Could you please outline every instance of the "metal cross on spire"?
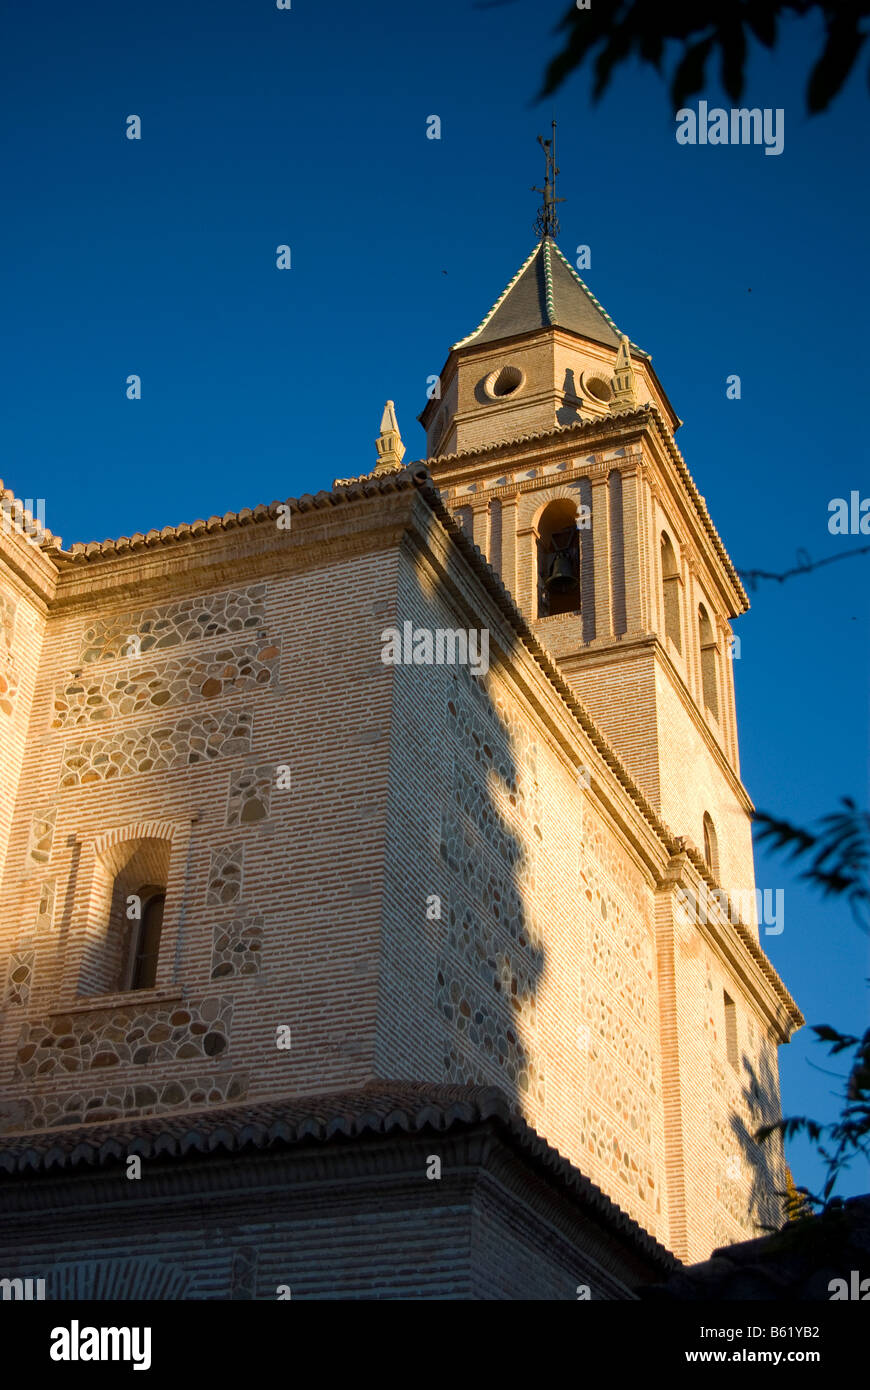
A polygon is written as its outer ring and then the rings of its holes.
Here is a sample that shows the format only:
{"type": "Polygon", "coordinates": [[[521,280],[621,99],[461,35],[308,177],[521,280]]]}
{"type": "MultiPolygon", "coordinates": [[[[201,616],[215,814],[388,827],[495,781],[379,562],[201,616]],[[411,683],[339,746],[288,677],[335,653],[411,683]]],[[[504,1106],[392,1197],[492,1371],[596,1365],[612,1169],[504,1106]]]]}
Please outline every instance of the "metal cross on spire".
{"type": "Polygon", "coordinates": [[[556,122],[552,121],[552,137],[548,141],[539,135],[538,142],[544,151],[546,163],[544,188],[533,186],[532,191],[542,193],[544,201],[539,210],[535,225],[536,231],[541,239],[549,236],[555,238],[559,231],[559,223],[556,214],[556,204],[566,200],[555,196],[555,180],[560,171],[555,163],[555,140],[556,122]]]}

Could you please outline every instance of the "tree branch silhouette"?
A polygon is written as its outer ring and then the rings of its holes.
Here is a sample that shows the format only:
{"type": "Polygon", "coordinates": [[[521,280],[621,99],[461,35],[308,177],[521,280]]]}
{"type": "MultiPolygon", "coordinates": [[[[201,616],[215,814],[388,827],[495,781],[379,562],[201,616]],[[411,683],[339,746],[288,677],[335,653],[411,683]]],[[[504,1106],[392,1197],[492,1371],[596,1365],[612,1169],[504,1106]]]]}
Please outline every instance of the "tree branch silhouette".
{"type": "MultiPolygon", "coordinates": [[[[827,896],[845,896],[860,927],[867,932],[870,903],[870,813],[860,809],[852,799],[844,796],[841,809],[820,818],[817,830],[809,830],[761,812],[754,817],[760,828],[757,838],[794,860],[812,857],[801,877],[827,896]]],[[[755,1137],[761,1143],[775,1133],[786,1139],[803,1132],[815,1144],[827,1170],[821,1193],[813,1194],[806,1188],[798,1188],[807,1208],[824,1212],[840,1200],[832,1195],[838,1179],[857,1157],[870,1158],[870,1028],[861,1037],[843,1033],[825,1023],[812,1028],[819,1041],[827,1044],[831,1056],[852,1052],[850,1069],[844,1080],[843,1105],[838,1120],[826,1125],[805,1116],[791,1116],[760,1128],[755,1137]]]]}
{"type": "MultiPolygon", "coordinates": [[[[539,99],[554,94],[570,74],[589,61],[594,73],[593,100],[598,100],[608,88],[616,69],[634,58],[651,66],[661,75],[666,51],[676,48],[679,54],[670,79],[670,99],[675,111],[705,86],[708,61],[718,58],[720,78],[728,98],[737,103],[745,90],[749,46],[753,40],[771,51],[777,46],[779,21],[789,18],[822,20],[824,33],[806,82],[806,106],[810,115],[825,111],[842,89],[854,66],[868,35],[863,25],[870,15],[870,0],[713,0],[693,0],[691,6],[679,0],[596,0],[585,10],[573,3],[555,29],[566,35],[562,49],[549,61],[539,99]]],[[[495,8],[491,3],[477,7],[495,8]]]]}
{"type": "Polygon", "coordinates": [[[760,580],[774,580],[780,583],[797,575],[808,573],[824,566],[861,555],[870,553],[870,545],[850,548],[850,549],[837,555],[827,557],[813,562],[805,550],[799,550],[796,556],[798,563],[796,567],[780,572],[775,572],[758,569],[744,570],[738,569],[737,573],[748,585],[753,592],[760,580]]]}

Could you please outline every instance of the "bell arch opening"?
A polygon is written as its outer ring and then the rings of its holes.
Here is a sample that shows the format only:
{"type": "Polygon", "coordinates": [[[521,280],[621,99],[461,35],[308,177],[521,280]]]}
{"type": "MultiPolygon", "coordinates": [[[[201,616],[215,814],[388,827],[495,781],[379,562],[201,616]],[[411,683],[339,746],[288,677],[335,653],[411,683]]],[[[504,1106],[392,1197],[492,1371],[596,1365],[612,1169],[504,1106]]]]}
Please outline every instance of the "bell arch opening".
{"type": "Polygon", "coordinates": [[[577,525],[577,503],[571,498],[557,498],[546,507],[538,522],[537,549],[538,593],[537,616],[541,618],[561,614],[581,612],[580,551],[580,537],[577,525]]]}

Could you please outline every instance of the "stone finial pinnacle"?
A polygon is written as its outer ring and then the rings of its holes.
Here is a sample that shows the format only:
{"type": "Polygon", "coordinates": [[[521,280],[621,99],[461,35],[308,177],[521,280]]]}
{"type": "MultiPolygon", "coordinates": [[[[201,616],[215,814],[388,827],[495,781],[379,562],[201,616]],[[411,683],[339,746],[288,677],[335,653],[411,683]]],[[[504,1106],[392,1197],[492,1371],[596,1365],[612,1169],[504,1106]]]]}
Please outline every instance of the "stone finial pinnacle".
{"type": "Polygon", "coordinates": [[[637,403],[636,382],[635,372],[632,365],[629,340],[626,335],[622,335],[617,353],[613,382],[613,393],[610,404],[611,412],[634,407],[637,403]]]}
{"type": "Polygon", "coordinates": [[[400,467],[405,453],[405,447],[402,441],[396,417],[394,402],[388,399],[383,412],[379,435],[376,440],[378,459],[375,472],[381,472],[400,467]]]}

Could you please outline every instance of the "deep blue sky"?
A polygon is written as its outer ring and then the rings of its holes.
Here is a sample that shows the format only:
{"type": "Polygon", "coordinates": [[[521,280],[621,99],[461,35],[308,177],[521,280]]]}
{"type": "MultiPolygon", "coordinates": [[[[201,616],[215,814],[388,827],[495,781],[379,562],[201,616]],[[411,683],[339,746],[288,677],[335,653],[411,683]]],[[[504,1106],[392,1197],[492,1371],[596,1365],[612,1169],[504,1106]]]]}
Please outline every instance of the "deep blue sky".
{"type": "MultiPolygon", "coordinates": [[[[737,566],[787,569],[800,546],[816,559],[868,541],[827,534],[828,500],[857,488],[870,495],[864,428],[868,137],[866,84],[857,73],[827,116],[806,118],[802,91],[816,28],[794,22],[774,58],[754,50],[745,104],[785,108],[785,153],[773,158],[757,147],[679,147],[663,84],[645,69],[624,70],[601,105],[590,105],[588,77],[573,77],[554,101],[533,102],[565,0],[524,0],[487,10],[461,0],[426,7],[397,0],[295,0],[289,13],[267,0],[192,0],[124,5],[115,0],[40,0],[6,19],[2,47],[3,215],[0,221],[0,291],[5,308],[6,363],[0,375],[0,474],[19,495],[46,498],[48,525],[66,541],[103,539],[319,489],[371,466],[383,400],[394,397],[410,460],[425,453],[416,416],[452,342],[472,330],[533,246],[541,158],[534,137],[558,119],[563,250],[589,243],[593,262],[584,277],[620,327],[648,351],[684,425],[677,438],[737,566]],[[293,270],[275,270],[277,244],[291,244],[293,270]],[[726,401],[725,376],[740,373],[743,399],[726,401]],[[143,400],[125,400],[127,374],[142,376],[143,400]],[[142,142],[125,139],[125,117],[142,117],[142,142]],[[441,142],[425,139],[427,115],[442,117],[441,142]]],[[[807,823],[848,793],[867,804],[868,556],[757,590],[750,615],[739,622],[738,703],[744,778],[757,805],[807,823]]],[[[758,883],[787,889],[785,932],[762,941],[811,1022],[864,1028],[868,945],[842,907],[824,905],[798,887],[780,859],[758,854],[758,883]]],[[[825,1057],[806,1029],[781,1056],[785,1109],[832,1117],[837,1079],[816,1070],[825,1057]]],[[[816,1184],[820,1170],[805,1145],[791,1146],[796,1180],[816,1184]]],[[[867,1190],[867,1172],[856,1172],[843,1191],[867,1190]]]]}

